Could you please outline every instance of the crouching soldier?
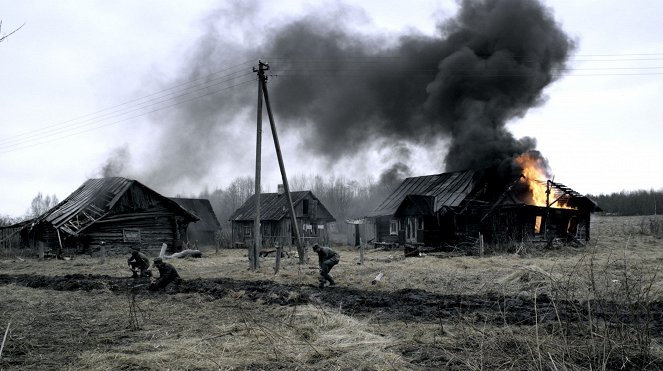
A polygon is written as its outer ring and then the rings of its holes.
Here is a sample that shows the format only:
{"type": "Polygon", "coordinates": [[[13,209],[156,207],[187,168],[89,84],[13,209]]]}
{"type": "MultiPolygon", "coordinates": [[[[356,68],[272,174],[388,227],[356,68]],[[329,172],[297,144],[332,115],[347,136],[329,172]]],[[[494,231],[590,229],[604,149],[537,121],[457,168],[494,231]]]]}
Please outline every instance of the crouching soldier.
{"type": "Polygon", "coordinates": [[[157,291],[164,288],[169,284],[174,281],[179,282],[181,279],[177,271],[174,266],[168,263],[163,262],[162,258],[158,257],[154,259],[154,265],[159,271],[160,277],[153,283],[149,287],[149,291],[157,291]]]}
{"type": "Polygon", "coordinates": [[[329,285],[331,286],[335,285],[335,281],[329,273],[334,266],[339,263],[340,259],[340,255],[329,247],[322,247],[315,243],[312,248],[314,252],[318,254],[320,270],[319,287],[324,288],[326,281],[329,281],[329,285]]]}
{"type": "Polygon", "coordinates": [[[128,265],[133,273],[133,277],[135,278],[139,276],[142,277],[151,277],[152,274],[149,268],[150,266],[150,260],[146,255],[142,253],[137,250],[133,250],[130,257],[128,259],[128,265]]]}

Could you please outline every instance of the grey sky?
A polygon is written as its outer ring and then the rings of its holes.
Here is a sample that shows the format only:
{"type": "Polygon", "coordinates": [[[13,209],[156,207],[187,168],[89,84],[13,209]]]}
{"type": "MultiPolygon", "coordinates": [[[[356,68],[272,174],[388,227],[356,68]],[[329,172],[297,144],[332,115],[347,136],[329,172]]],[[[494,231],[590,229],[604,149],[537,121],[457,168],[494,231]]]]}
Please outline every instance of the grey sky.
{"type": "MultiPolygon", "coordinates": [[[[219,42],[229,67],[245,62],[234,55],[233,48],[259,47],[273,26],[322,9],[315,1],[236,2],[216,1],[0,1],[3,34],[24,23],[24,28],[0,44],[0,82],[2,129],[0,136],[0,168],[3,190],[0,194],[0,214],[22,215],[37,192],[65,197],[88,178],[100,176],[109,159],[121,157],[127,174],[155,180],[157,190],[169,195],[198,193],[203,188],[223,187],[236,176],[253,176],[255,133],[255,112],[250,109],[231,115],[234,122],[219,129],[212,121],[195,140],[178,140],[177,136],[164,137],[166,130],[187,133],[187,118],[175,109],[149,104],[108,120],[94,119],[86,121],[84,116],[129,103],[182,82],[192,59],[200,49],[200,39],[213,27],[224,36],[219,42]],[[194,172],[196,161],[165,169],[151,164],[178,161],[167,156],[176,148],[201,151],[214,161],[194,172]]],[[[544,90],[546,102],[505,126],[516,137],[536,137],[537,147],[548,160],[555,179],[585,194],[663,187],[663,145],[663,107],[659,102],[663,92],[663,27],[660,21],[663,1],[569,1],[545,1],[564,31],[578,43],[569,63],[571,70],[544,90]]],[[[454,16],[458,7],[454,1],[389,1],[361,2],[354,11],[330,2],[330,11],[346,10],[330,16],[343,17],[354,31],[392,43],[401,34],[434,35],[436,21],[454,16]]],[[[314,156],[302,156],[302,127],[280,133],[289,174],[341,174],[360,180],[375,177],[398,162],[381,142],[333,163],[314,156]]],[[[445,171],[438,158],[444,155],[444,143],[428,147],[396,142],[395,153],[408,153],[413,176],[445,171]]],[[[265,150],[264,181],[267,187],[274,190],[279,178],[267,125],[262,142],[265,150]]],[[[250,82],[230,89],[242,89],[255,102],[256,85],[250,82]]],[[[279,122],[279,106],[273,107],[279,127],[288,127],[288,122],[279,122]]],[[[250,70],[252,62],[231,71],[250,70]]],[[[268,61],[276,70],[279,61],[268,61]]]]}

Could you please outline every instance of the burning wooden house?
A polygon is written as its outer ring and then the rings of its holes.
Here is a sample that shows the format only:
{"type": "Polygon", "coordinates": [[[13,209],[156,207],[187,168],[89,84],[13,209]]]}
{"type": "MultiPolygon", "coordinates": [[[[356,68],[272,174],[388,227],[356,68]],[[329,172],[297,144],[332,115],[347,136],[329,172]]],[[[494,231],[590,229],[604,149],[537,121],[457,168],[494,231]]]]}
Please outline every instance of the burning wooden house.
{"type": "MultiPolygon", "coordinates": [[[[261,228],[262,247],[282,246],[293,246],[295,242],[295,233],[292,227],[287,196],[284,192],[280,191],[276,193],[264,193],[260,194],[261,228]]],[[[335,219],[327,209],[311,191],[290,192],[301,237],[305,245],[311,245],[315,243],[329,244],[329,231],[331,223],[335,223],[335,219]]],[[[231,215],[230,219],[232,226],[232,244],[238,247],[249,246],[253,243],[254,225],[256,214],[255,195],[253,195],[239,208],[231,215]]]]}
{"type": "Polygon", "coordinates": [[[19,230],[21,245],[25,247],[36,247],[40,245],[60,255],[65,249],[74,252],[91,252],[103,245],[108,249],[124,253],[135,247],[152,248],[158,251],[162,243],[166,243],[171,251],[182,242],[189,224],[200,219],[173,201],[137,181],[120,177],[109,177],[98,179],[90,179],[57,205],[42,215],[28,222],[19,230]]]}
{"type": "Polygon", "coordinates": [[[548,180],[543,182],[528,172],[510,183],[501,181],[495,169],[471,170],[408,178],[369,215],[374,225],[376,243],[423,245],[433,247],[442,247],[462,241],[483,238],[486,243],[505,244],[527,241],[544,241],[549,243],[556,238],[577,242],[590,240],[590,214],[599,208],[594,202],[562,184],[548,180]]]}
{"type": "Polygon", "coordinates": [[[212,245],[216,245],[218,236],[221,230],[221,226],[209,200],[205,199],[181,198],[170,198],[175,202],[188,211],[199,218],[197,222],[189,224],[186,233],[186,239],[190,244],[195,243],[199,246],[212,245]]]}

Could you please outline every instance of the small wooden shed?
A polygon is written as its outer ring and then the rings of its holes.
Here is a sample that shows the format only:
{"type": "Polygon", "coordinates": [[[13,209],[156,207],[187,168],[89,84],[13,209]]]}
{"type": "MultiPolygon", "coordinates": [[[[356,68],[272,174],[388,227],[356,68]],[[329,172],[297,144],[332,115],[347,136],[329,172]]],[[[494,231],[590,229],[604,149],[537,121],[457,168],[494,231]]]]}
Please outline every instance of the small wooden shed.
{"type": "MultiPolygon", "coordinates": [[[[335,219],[328,210],[311,191],[297,191],[291,193],[295,213],[301,236],[304,244],[309,246],[315,243],[327,245],[329,241],[329,230],[331,223],[335,223],[335,219]]],[[[293,246],[295,235],[291,225],[287,196],[281,192],[275,193],[262,193],[260,197],[262,246],[266,247],[281,246],[293,246]]],[[[256,215],[255,200],[254,194],[239,208],[231,215],[230,219],[232,226],[232,244],[236,247],[250,246],[253,242],[254,224],[256,215]]]]}
{"type": "Polygon", "coordinates": [[[125,253],[131,248],[151,249],[158,251],[162,243],[166,243],[170,252],[175,251],[182,242],[189,224],[200,219],[173,201],[135,180],[119,177],[106,177],[108,178],[90,179],[61,202],[50,210],[26,224],[20,230],[20,243],[22,247],[35,248],[41,245],[58,255],[64,253],[84,253],[96,251],[103,244],[107,250],[125,253]]]}
{"type": "Polygon", "coordinates": [[[214,212],[211,204],[208,199],[180,198],[170,198],[188,211],[200,219],[196,222],[189,224],[186,234],[186,238],[190,244],[195,243],[199,246],[211,246],[217,244],[217,239],[221,230],[221,226],[214,212]]]}

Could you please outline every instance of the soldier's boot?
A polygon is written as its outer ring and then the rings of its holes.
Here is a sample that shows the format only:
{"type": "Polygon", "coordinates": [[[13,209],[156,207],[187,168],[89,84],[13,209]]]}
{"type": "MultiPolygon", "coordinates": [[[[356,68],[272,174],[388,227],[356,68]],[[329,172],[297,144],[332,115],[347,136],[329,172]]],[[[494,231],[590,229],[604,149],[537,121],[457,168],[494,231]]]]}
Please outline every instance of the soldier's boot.
{"type": "Polygon", "coordinates": [[[324,288],[325,287],[325,283],[324,282],[320,282],[319,284],[319,288],[324,288]]]}
{"type": "Polygon", "coordinates": [[[335,286],[336,284],[334,280],[330,275],[328,279],[329,282],[329,286],[335,286]]]}

